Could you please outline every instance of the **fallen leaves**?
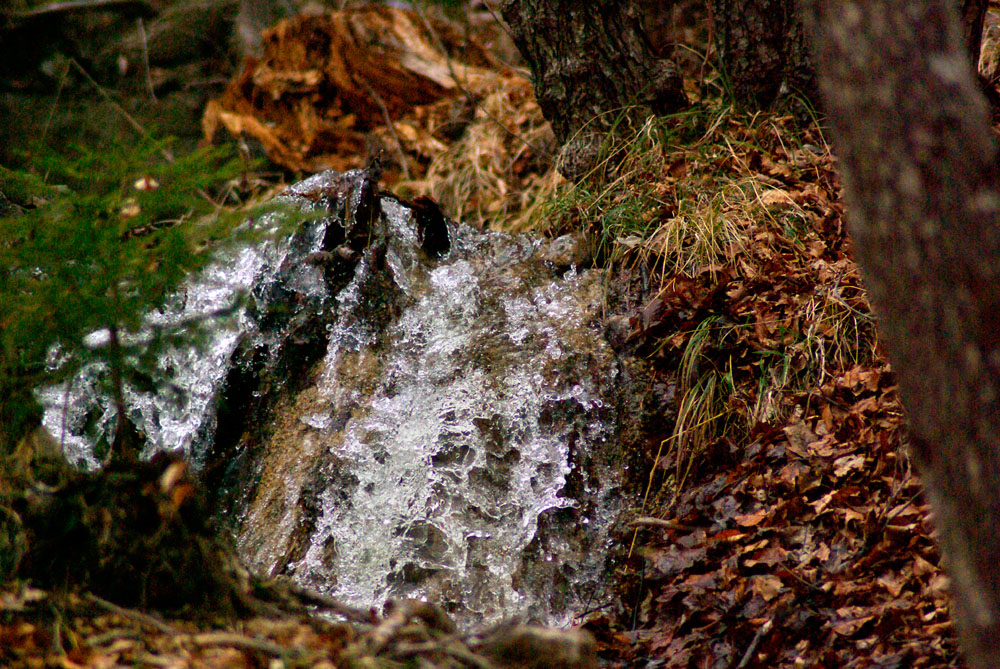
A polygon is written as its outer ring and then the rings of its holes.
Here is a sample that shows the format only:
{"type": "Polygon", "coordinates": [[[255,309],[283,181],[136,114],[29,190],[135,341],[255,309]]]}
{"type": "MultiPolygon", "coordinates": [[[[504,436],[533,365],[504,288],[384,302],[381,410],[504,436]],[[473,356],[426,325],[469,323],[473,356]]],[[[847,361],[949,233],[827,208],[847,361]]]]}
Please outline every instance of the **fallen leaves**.
{"type": "MultiPolygon", "coordinates": [[[[0,663],[5,667],[111,668],[126,666],[241,668],[290,666],[324,668],[366,666],[477,667],[571,667],[589,669],[597,667],[595,638],[585,630],[548,628],[510,623],[479,632],[460,632],[440,607],[422,600],[392,600],[386,603],[381,616],[371,609],[361,625],[338,622],[299,610],[297,615],[276,606],[272,615],[242,619],[195,617],[163,621],[139,610],[125,609],[95,597],[39,592],[8,583],[0,593],[5,600],[30,594],[32,605],[17,618],[0,617],[0,663]]],[[[626,638],[610,634],[601,639],[606,644],[627,644],[626,638]]]]}
{"type": "MultiPolygon", "coordinates": [[[[631,338],[661,371],[664,383],[695,385],[700,375],[723,372],[731,385],[725,416],[712,441],[698,445],[682,486],[671,477],[666,463],[659,464],[662,490],[656,514],[669,525],[644,524],[639,532],[644,577],[635,606],[639,627],[630,633],[638,656],[656,658],[662,667],[713,666],[890,666],[941,667],[957,663],[957,645],[947,616],[948,582],[939,567],[919,483],[906,460],[903,416],[890,367],[878,351],[877,334],[845,231],[830,157],[786,150],[771,130],[747,127],[725,130],[748,138],[743,154],[715,160],[713,168],[760,184],[744,207],[731,198],[723,215],[737,218],[745,243],[734,242],[731,253],[697,267],[651,258],[661,272],[659,290],[633,314],[631,338]]],[[[656,236],[634,243],[632,253],[662,253],[671,222],[666,220],[656,236]]],[[[668,172],[696,179],[703,156],[691,151],[683,168],[674,155],[668,172]]]]}

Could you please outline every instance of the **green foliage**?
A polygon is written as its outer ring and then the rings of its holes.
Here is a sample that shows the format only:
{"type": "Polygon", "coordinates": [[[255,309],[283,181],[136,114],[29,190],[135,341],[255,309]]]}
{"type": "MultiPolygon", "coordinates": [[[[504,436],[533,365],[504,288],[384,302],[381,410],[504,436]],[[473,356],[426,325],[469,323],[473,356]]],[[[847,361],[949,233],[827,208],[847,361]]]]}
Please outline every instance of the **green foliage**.
{"type": "Polygon", "coordinates": [[[49,183],[65,184],[69,189],[45,190],[45,200],[24,201],[25,186],[42,187],[41,179],[25,172],[0,171],[0,192],[10,193],[23,203],[40,205],[0,218],[0,402],[0,452],[9,451],[38,420],[39,410],[32,391],[41,385],[59,381],[75,373],[82,364],[95,360],[105,363],[110,371],[111,392],[120,399],[122,383],[129,381],[146,385],[164,382],[153,377],[151,360],[161,345],[181,332],[152,332],[144,337],[122,336],[142,330],[144,313],[163,302],[187,274],[209,261],[208,244],[227,235],[243,218],[224,214],[207,193],[238,175],[242,166],[225,149],[209,148],[173,160],[164,142],[147,141],[135,146],[120,145],[101,152],[78,146],[35,158],[35,169],[49,183]],[[108,333],[103,342],[87,336],[100,331],[108,333]],[[58,350],[60,364],[52,364],[52,350],[58,350]]]}
{"type": "Polygon", "coordinates": [[[11,202],[17,205],[31,205],[39,200],[44,200],[55,196],[62,192],[66,192],[65,188],[60,188],[46,184],[43,179],[33,173],[12,170],[0,165],[0,193],[11,202]]]}

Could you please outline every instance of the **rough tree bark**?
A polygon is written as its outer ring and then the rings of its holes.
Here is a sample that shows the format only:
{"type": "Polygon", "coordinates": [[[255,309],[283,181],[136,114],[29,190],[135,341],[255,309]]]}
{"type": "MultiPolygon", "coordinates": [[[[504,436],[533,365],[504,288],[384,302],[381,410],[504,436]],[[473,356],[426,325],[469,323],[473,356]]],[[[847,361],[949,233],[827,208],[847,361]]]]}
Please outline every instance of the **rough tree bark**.
{"type": "MultiPolygon", "coordinates": [[[[712,0],[713,24],[716,45],[732,86],[734,96],[739,102],[757,106],[766,106],[776,98],[783,84],[815,101],[818,92],[814,68],[804,34],[798,5],[802,0],[712,0]]],[[[960,14],[967,49],[974,64],[978,64],[984,21],[988,0],[953,0],[960,14]]]]}
{"type": "Polygon", "coordinates": [[[985,16],[990,0],[958,0],[959,4],[960,16],[964,38],[967,50],[973,60],[971,60],[978,71],[979,60],[985,16]]]}
{"type": "Polygon", "coordinates": [[[945,0],[808,0],[804,2],[806,24],[814,40],[821,87],[846,188],[849,217],[857,253],[909,415],[912,432],[911,449],[933,508],[939,544],[952,583],[953,615],[968,663],[974,667],[994,667],[1000,657],[1000,288],[1000,184],[997,164],[998,148],[987,122],[987,107],[974,78],[953,3],[945,0]]]}
{"type": "Polygon", "coordinates": [[[681,77],[671,61],[657,57],[644,34],[631,3],[611,0],[506,0],[502,6],[502,13],[517,47],[531,69],[535,92],[544,116],[551,122],[559,145],[568,142],[561,153],[560,169],[567,178],[574,180],[588,172],[596,155],[593,136],[603,134],[629,105],[640,105],[655,113],[674,112],[686,104],[681,77]]]}
{"type": "Polygon", "coordinates": [[[811,99],[815,99],[817,92],[814,70],[795,0],[712,0],[712,7],[715,42],[737,101],[757,106],[767,106],[778,96],[782,83],[811,99]]]}

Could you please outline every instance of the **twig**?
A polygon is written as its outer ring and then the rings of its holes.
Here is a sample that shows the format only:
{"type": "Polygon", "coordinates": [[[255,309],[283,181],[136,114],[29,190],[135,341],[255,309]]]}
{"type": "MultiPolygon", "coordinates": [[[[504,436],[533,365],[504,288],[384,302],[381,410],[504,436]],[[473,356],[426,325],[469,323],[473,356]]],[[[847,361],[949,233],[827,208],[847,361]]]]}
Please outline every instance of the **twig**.
{"type": "Polygon", "coordinates": [[[434,41],[436,47],[440,50],[442,55],[445,59],[449,72],[456,85],[472,105],[477,101],[468,89],[467,82],[463,83],[459,78],[453,66],[451,58],[439,35],[430,23],[421,7],[418,3],[415,8],[429,34],[434,41]]]}
{"type": "Polygon", "coordinates": [[[323,607],[351,621],[365,623],[371,622],[371,615],[368,611],[348,605],[332,597],[315,592],[293,583],[285,584],[293,594],[303,600],[323,607]]]}
{"type": "Polygon", "coordinates": [[[696,529],[695,527],[667,520],[651,517],[639,517],[629,522],[629,526],[640,527],[651,527],[682,531],[692,531],[696,529]]]}
{"type": "MultiPolygon", "coordinates": [[[[97,90],[102,97],[119,112],[134,129],[148,139],[153,140],[152,135],[132,116],[118,103],[112,99],[104,89],[75,59],[69,59],[72,64],[97,90]]],[[[173,164],[175,161],[173,154],[168,150],[161,146],[157,148],[161,155],[169,164],[173,164]]],[[[200,196],[218,209],[222,207],[217,203],[201,188],[197,188],[196,191],[200,196]]]]}
{"type": "Polygon", "coordinates": [[[52,624],[52,640],[51,645],[54,652],[59,655],[65,655],[65,651],[62,640],[63,633],[62,629],[63,625],[63,619],[62,612],[50,602],[49,605],[54,617],[52,624]]]}
{"type": "MultiPolygon", "coordinates": [[[[669,442],[671,438],[661,440],[656,456],[653,461],[653,465],[650,470],[648,482],[641,506],[640,512],[644,511],[646,506],[647,501],[658,466],[664,445],[669,442]]],[[[630,559],[638,536],[638,528],[635,528],[629,550],[627,559],[630,559]]]]}
{"type": "Polygon", "coordinates": [[[228,646],[261,652],[278,657],[304,654],[300,648],[286,648],[267,640],[257,639],[236,633],[228,632],[207,632],[189,637],[194,644],[201,646],[228,646]]]}
{"type": "Polygon", "coordinates": [[[165,658],[146,652],[136,655],[136,661],[142,663],[142,665],[148,665],[164,667],[173,667],[177,666],[175,660],[169,657],[165,658]]]}
{"type": "Polygon", "coordinates": [[[137,17],[137,23],[141,42],[145,77],[148,90],[151,98],[154,103],[158,103],[153,86],[150,71],[148,52],[148,46],[147,37],[142,17],[137,17]]]}
{"type": "Polygon", "coordinates": [[[368,648],[372,655],[378,654],[398,632],[401,628],[407,624],[412,616],[412,600],[397,602],[393,610],[371,633],[368,640],[368,648]]]}
{"type": "Polygon", "coordinates": [[[54,96],[52,107],[49,112],[48,116],[43,127],[41,135],[37,143],[39,147],[43,146],[47,137],[49,131],[64,88],[68,80],[70,67],[70,63],[66,63],[65,69],[59,81],[55,97],[54,96]]]}
{"type": "MultiPolygon", "coordinates": [[[[437,32],[429,22],[419,4],[414,6],[427,30],[445,59],[451,76],[456,85],[465,96],[474,109],[482,111],[485,116],[497,126],[516,140],[540,154],[552,159],[553,155],[545,149],[536,145],[516,132],[508,128],[501,120],[497,118],[481,105],[478,99],[458,77],[453,67],[451,59],[446,48],[437,32]]],[[[488,4],[484,4],[496,20],[497,18],[488,4]]],[[[506,26],[500,24],[506,31],[506,26]]]]}
{"type": "Polygon", "coordinates": [[[463,646],[457,643],[451,643],[442,647],[442,650],[453,657],[473,666],[477,669],[495,669],[495,665],[488,660],[477,655],[463,646]]]}
{"type": "Polygon", "coordinates": [[[493,9],[487,1],[483,1],[483,5],[490,14],[499,27],[513,40],[513,35],[505,22],[499,17],[497,15],[493,9]]]}
{"type": "MultiPolygon", "coordinates": [[[[72,64],[97,90],[102,97],[118,111],[135,130],[147,138],[151,137],[148,131],[118,103],[112,99],[104,89],[75,59],[70,59],[72,64]]],[[[163,148],[158,149],[166,161],[172,164],[175,159],[169,151],[163,148]]]]}
{"type": "Polygon", "coordinates": [[[86,638],[85,641],[88,646],[95,647],[104,646],[110,642],[122,640],[140,640],[142,637],[142,633],[133,629],[113,629],[100,634],[96,634],[86,638]]]}
{"type": "Polygon", "coordinates": [[[387,108],[383,100],[371,86],[363,78],[359,81],[365,89],[375,100],[382,112],[387,128],[395,141],[399,155],[398,156],[405,180],[410,180],[411,176],[408,169],[405,153],[400,139],[396,132],[387,108]]]}
{"type": "Polygon", "coordinates": [[[84,595],[86,599],[114,613],[135,621],[155,628],[164,634],[175,635],[181,633],[177,629],[161,621],[157,618],[151,615],[134,610],[124,608],[105,600],[94,594],[90,593],[84,595]]]}
{"type": "Polygon", "coordinates": [[[210,77],[206,79],[183,82],[182,88],[186,90],[193,88],[215,86],[228,83],[229,79],[228,77],[220,76],[215,77],[210,77]]]}
{"type": "Polygon", "coordinates": [[[368,648],[372,655],[377,655],[413,618],[418,618],[427,624],[429,628],[449,633],[454,632],[454,625],[440,609],[434,605],[427,602],[410,599],[393,601],[393,608],[387,617],[372,631],[368,640],[368,648]]]}
{"type": "Polygon", "coordinates": [[[398,657],[406,657],[424,654],[439,650],[440,646],[436,641],[423,641],[418,643],[404,642],[399,643],[393,650],[392,655],[398,657]]]}
{"type": "Polygon", "coordinates": [[[402,642],[393,648],[392,656],[402,658],[416,656],[437,652],[449,655],[477,669],[496,669],[494,665],[486,659],[477,655],[457,642],[445,643],[434,641],[426,641],[418,643],[402,642]]]}
{"type": "Polygon", "coordinates": [[[771,629],[773,625],[773,619],[768,619],[759,629],[743,656],[736,669],[744,669],[749,663],[753,655],[762,639],[771,629]]]}

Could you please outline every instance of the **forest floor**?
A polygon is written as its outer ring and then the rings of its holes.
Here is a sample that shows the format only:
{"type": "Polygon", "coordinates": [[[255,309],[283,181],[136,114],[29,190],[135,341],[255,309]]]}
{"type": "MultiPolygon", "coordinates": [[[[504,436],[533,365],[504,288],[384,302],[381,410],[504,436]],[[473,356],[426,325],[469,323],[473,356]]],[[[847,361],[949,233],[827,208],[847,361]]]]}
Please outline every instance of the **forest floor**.
{"type": "MultiPolygon", "coordinates": [[[[386,186],[403,196],[430,195],[454,218],[497,229],[552,235],[586,231],[608,276],[609,298],[625,316],[609,326],[633,374],[646,382],[639,430],[627,438],[628,483],[636,499],[618,538],[627,558],[615,567],[620,597],[581,623],[596,638],[599,660],[612,667],[959,667],[947,585],[934,544],[930,514],[907,456],[904,414],[854,258],[834,160],[821,129],[795,100],[768,112],[741,111],[728,100],[709,58],[684,54],[691,108],[623,131],[594,176],[576,185],[563,182],[552,166],[553,141],[523,72],[503,65],[510,53],[497,30],[479,27],[479,47],[463,46],[463,32],[419,17],[361,12],[346,33],[346,19],[292,23],[276,33],[266,58],[238,69],[227,89],[217,85],[201,125],[209,136],[241,130],[289,177],[321,166],[357,167],[379,149],[387,159],[386,186]],[[414,36],[427,45],[425,76],[405,80],[409,91],[428,90],[432,65],[444,66],[461,83],[418,104],[402,90],[368,84],[361,109],[325,96],[323,82],[292,48],[319,32],[357,57],[359,24],[373,34],[414,36]]],[[[554,635],[513,627],[465,634],[456,631],[432,609],[406,604],[384,612],[339,611],[322,618],[278,606],[221,622],[203,614],[172,616],[121,606],[79,589],[58,594],[19,580],[0,589],[0,664],[7,666],[109,667],[120,666],[585,666],[587,639],[572,631],[554,635]]],[[[707,31],[695,16],[676,38],[696,46],[707,31]]],[[[93,95],[93,104],[119,120],[128,100],[110,106],[104,95],[93,95]]],[[[398,63],[382,50],[384,72],[398,73],[398,63]]]]}

